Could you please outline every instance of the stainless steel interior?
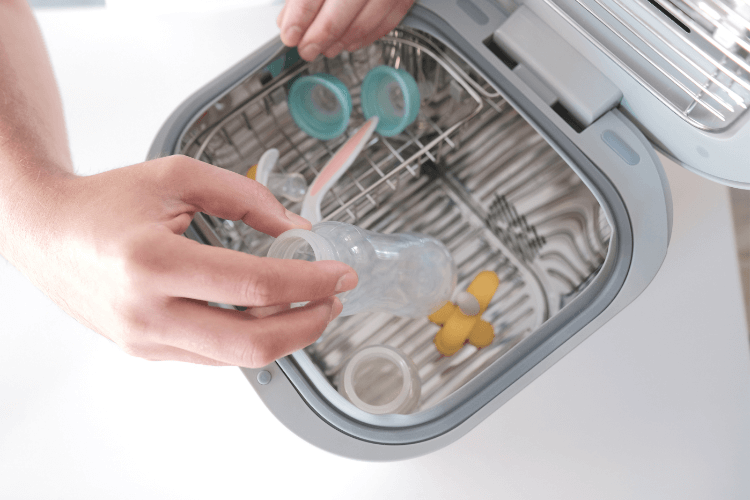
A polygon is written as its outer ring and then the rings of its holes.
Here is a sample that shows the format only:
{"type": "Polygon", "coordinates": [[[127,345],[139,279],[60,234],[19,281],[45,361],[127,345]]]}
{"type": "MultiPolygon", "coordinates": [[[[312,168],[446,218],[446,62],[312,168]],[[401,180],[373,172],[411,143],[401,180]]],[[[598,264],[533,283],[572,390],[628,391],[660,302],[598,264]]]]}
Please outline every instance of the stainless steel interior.
{"type": "MultiPolygon", "coordinates": [[[[347,357],[363,345],[382,344],[398,347],[416,362],[423,385],[418,411],[432,407],[521,342],[586,287],[605,261],[611,229],[597,200],[576,174],[542,137],[497,92],[441,44],[414,30],[397,30],[371,47],[330,60],[321,58],[309,64],[299,60],[276,75],[278,63],[247,77],[200,115],[181,135],[181,152],[243,175],[269,147],[280,149],[279,168],[286,172],[301,172],[310,183],[342,143],[364,122],[359,103],[359,85],[369,69],[382,63],[409,70],[418,82],[423,101],[418,119],[398,136],[387,138],[375,134],[353,166],[324,199],[322,209],[324,219],[350,222],[383,233],[415,231],[441,239],[451,252],[460,272],[457,290],[463,290],[480,270],[494,270],[502,282],[483,318],[495,325],[496,339],[490,346],[479,350],[468,344],[452,357],[441,357],[432,341],[439,328],[426,319],[397,318],[386,314],[361,314],[335,320],[316,343],[304,350],[329,383],[336,385],[336,377],[347,357]],[[348,85],[355,109],[346,135],[326,142],[309,137],[298,129],[287,111],[286,90],[295,76],[320,72],[332,73],[348,85]]],[[[198,214],[195,221],[214,244],[264,256],[272,239],[238,222],[198,214]]],[[[284,202],[288,209],[299,212],[299,203],[284,202]]]]}
{"type": "Polygon", "coordinates": [[[706,130],[717,131],[728,127],[744,113],[750,103],[750,7],[749,0],[543,0],[574,27],[618,63],[635,79],[672,110],[695,127],[706,130]]]}

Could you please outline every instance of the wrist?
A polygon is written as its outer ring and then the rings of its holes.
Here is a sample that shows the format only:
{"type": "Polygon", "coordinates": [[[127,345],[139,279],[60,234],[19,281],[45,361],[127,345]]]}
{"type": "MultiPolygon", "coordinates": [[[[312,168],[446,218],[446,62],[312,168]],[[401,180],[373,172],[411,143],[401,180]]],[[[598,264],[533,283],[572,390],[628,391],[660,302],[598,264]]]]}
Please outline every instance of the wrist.
{"type": "Polygon", "coordinates": [[[0,233],[0,253],[14,265],[18,267],[28,275],[37,259],[49,257],[53,246],[54,236],[60,232],[66,206],[72,201],[71,193],[73,185],[78,178],[65,170],[36,165],[32,166],[22,163],[15,168],[2,167],[6,174],[0,180],[0,225],[3,229],[0,233]]]}

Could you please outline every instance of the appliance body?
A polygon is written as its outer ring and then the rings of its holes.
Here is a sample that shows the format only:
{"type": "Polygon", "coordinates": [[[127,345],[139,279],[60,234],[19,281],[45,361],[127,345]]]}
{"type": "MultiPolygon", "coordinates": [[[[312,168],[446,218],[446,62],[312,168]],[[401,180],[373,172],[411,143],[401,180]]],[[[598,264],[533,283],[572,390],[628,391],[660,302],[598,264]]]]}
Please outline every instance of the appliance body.
{"type": "MultiPolygon", "coordinates": [[[[430,342],[438,328],[426,322],[373,315],[336,319],[317,343],[261,369],[242,369],[249,381],[275,416],[300,437],[322,448],[347,457],[370,460],[398,460],[429,453],[460,438],[636,298],[656,274],[666,254],[671,228],[671,195],[653,144],[713,178],[727,178],[737,172],[710,172],[701,163],[688,163],[661,133],[647,130],[651,141],[634,122],[642,107],[651,115],[688,124],[664,105],[648,103],[655,94],[618,76],[619,67],[584,35],[546,3],[504,7],[488,0],[419,2],[396,31],[369,48],[331,60],[302,62],[276,39],[201,89],[172,114],[155,139],[149,157],[183,153],[243,174],[268,146],[281,149],[280,168],[305,174],[311,180],[345,138],[325,142],[311,139],[296,129],[286,110],[285,91],[296,76],[322,71],[336,75],[354,89],[372,66],[385,63],[412,71],[424,99],[419,119],[401,137],[372,139],[362,156],[322,204],[326,220],[343,220],[383,232],[420,231],[442,239],[459,263],[459,289],[483,268],[495,269],[503,282],[487,313],[498,334],[492,346],[479,350],[469,346],[451,358],[442,358],[430,342]],[[416,413],[407,415],[371,415],[351,405],[335,389],[337,371],[357,347],[380,343],[398,347],[413,356],[423,380],[423,395],[416,413]]],[[[233,223],[199,213],[186,235],[200,242],[264,255],[271,239],[233,223]]],[[[748,132],[743,114],[723,134],[737,138],[748,132]]],[[[680,145],[695,129],[684,125],[680,130],[680,145]]],[[[365,121],[354,113],[348,134],[365,121]]],[[[352,90],[355,110],[360,101],[352,90]]],[[[713,141],[703,151],[714,152],[713,141]]],[[[734,183],[748,182],[741,174],[734,183]]]]}

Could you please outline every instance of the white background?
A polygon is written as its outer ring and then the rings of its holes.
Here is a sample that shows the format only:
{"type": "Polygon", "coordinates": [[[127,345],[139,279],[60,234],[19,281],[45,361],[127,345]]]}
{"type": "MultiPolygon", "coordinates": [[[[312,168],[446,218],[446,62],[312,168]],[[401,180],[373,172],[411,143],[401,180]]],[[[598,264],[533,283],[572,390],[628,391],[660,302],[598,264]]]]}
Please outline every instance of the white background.
{"type": "MultiPolygon", "coordinates": [[[[10,265],[0,258],[0,499],[207,498],[497,498],[520,499],[750,499],[750,359],[726,189],[669,164],[667,169],[674,195],[675,225],[668,257],[651,286],[623,312],[460,441],[431,455],[400,463],[374,464],[341,459],[314,448],[287,431],[263,406],[237,368],[211,368],[169,362],[154,363],[128,357],[109,342],[72,321],[10,265]]],[[[161,123],[189,94],[277,33],[273,21],[279,6],[232,9],[224,5],[215,12],[138,11],[135,7],[41,12],[39,17],[61,87],[76,168],[87,174],[142,161],[161,123]]]]}

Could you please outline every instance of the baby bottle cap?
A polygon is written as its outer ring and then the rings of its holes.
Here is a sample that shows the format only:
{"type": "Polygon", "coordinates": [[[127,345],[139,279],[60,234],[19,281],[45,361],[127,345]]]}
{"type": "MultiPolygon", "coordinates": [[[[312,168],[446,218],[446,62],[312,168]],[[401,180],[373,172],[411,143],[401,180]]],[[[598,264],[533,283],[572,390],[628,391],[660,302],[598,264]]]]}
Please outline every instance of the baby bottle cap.
{"type": "Polygon", "coordinates": [[[385,136],[391,136],[399,134],[416,119],[420,106],[420,94],[417,84],[412,75],[406,71],[383,65],[374,68],[368,72],[361,86],[361,99],[363,111],[366,118],[378,116],[380,120],[376,131],[385,136]]]}
{"type": "Polygon", "coordinates": [[[324,73],[300,77],[291,85],[288,101],[290,113],[295,122],[304,132],[313,137],[323,140],[332,139],[342,134],[347,128],[352,109],[351,97],[346,87],[339,79],[324,73]]]}
{"type": "Polygon", "coordinates": [[[359,408],[373,414],[407,413],[413,410],[419,399],[421,391],[421,383],[417,375],[413,361],[399,350],[389,346],[378,345],[363,348],[354,354],[345,367],[341,381],[340,392],[359,408]]]}

